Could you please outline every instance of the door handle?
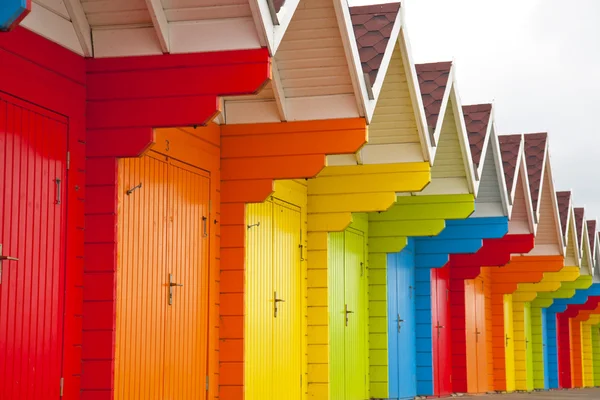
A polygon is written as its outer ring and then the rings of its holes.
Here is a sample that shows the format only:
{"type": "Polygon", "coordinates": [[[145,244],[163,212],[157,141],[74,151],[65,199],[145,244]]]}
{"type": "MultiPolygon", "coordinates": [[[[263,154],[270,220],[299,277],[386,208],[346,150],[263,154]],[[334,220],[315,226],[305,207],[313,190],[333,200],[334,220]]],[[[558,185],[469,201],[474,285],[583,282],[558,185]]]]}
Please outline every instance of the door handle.
{"type": "Polygon", "coordinates": [[[18,261],[20,260],[16,257],[6,256],[2,255],[2,244],[0,244],[0,285],[2,282],[2,267],[3,261],[18,261]]]}
{"type": "Polygon", "coordinates": [[[173,301],[173,288],[176,287],[183,287],[183,284],[177,283],[173,281],[173,274],[169,274],[169,297],[168,304],[171,305],[172,305],[173,301]]]}
{"type": "Polygon", "coordinates": [[[348,306],[349,305],[345,304],[345,325],[347,328],[349,321],[348,315],[354,313],[354,311],[352,311],[348,310],[348,306]]]}
{"type": "Polygon", "coordinates": [[[397,314],[397,332],[400,333],[401,331],[401,323],[405,321],[399,317],[401,316],[398,314],[397,314]]]}
{"type": "Polygon", "coordinates": [[[508,347],[508,342],[510,338],[509,339],[508,335],[505,335],[505,347],[508,347]]]}
{"type": "Polygon", "coordinates": [[[206,237],[208,236],[207,223],[207,217],[203,216],[202,218],[203,228],[203,236],[206,237]]]}
{"type": "Polygon", "coordinates": [[[277,318],[278,312],[278,303],[283,302],[286,300],[277,298],[277,293],[275,290],[274,295],[274,318],[277,318]]]}

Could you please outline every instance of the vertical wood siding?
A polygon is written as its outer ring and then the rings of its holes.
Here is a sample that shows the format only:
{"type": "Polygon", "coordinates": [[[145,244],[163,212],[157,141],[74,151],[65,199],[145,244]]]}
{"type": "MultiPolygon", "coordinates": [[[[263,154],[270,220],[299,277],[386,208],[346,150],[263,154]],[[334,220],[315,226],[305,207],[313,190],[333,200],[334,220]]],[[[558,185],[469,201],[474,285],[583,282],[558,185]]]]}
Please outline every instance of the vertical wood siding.
{"type": "Polygon", "coordinates": [[[0,376],[0,398],[17,399],[58,398],[60,390],[60,380],[63,375],[63,330],[65,307],[65,279],[67,164],[68,125],[65,118],[24,103],[0,95],[0,164],[4,170],[0,177],[0,186],[4,189],[0,198],[0,241],[3,256],[17,257],[19,261],[0,261],[2,268],[0,288],[0,376]]]}

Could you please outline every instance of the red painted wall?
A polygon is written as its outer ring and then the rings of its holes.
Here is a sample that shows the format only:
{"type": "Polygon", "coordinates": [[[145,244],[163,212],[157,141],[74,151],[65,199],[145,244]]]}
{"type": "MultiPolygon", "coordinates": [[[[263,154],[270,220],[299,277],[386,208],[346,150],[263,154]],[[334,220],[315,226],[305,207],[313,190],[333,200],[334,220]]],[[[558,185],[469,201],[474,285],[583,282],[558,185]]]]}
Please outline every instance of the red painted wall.
{"type": "MultiPolygon", "coordinates": [[[[86,207],[86,224],[88,231],[86,238],[86,255],[91,261],[86,271],[86,296],[84,306],[84,327],[82,400],[109,400],[113,399],[114,367],[116,264],[117,238],[116,221],[117,159],[121,157],[134,157],[139,155],[154,142],[153,128],[203,125],[212,119],[219,111],[218,95],[251,94],[259,90],[270,78],[270,60],[266,49],[256,50],[194,54],[102,59],[89,59],[86,63],[88,86],[87,98],[88,132],[88,189],[98,200],[86,207]]],[[[219,266],[216,260],[211,266],[211,275],[215,279],[211,282],[209,326],[209,398],[216,397],[219,382],[218,367],[219,341],[219,266]]],[[[218,250],[218,243],[212,243],[211,249],[218,250]]]]}
{"type": "Polygon", "coordinates": [[[467,357],[466,334],[466,312],[474,312],[469,308],[474,306],[465,303],[465,288],[464,281],[468,279],[476,279],[481,273],[481,266],[493,267],[506,265],[509,261],[512,253],[527,253],[534,247],[534,235],[509,235],[499,239],[483,239],[483,245],[479,251],[473,254],[456,254],[450,255],[450,313],[452,317],[452,376],[453,392],[467,393],[467,357]]]}
{"type": "Polygon", "coordinates": [[[65,301],[63,374],[64,380],[64,399],[74,400],[79,398],[82,339],[81,335],[83,294],[84,240],[85,160],[85,66],[82,58],[22,28],[17,28],[11,33],[0,33],[0,91],[16,97],[64,116],[68,119],[69,139],[68,146],[71,156],[66,198],[67,203],[65,301]]]}

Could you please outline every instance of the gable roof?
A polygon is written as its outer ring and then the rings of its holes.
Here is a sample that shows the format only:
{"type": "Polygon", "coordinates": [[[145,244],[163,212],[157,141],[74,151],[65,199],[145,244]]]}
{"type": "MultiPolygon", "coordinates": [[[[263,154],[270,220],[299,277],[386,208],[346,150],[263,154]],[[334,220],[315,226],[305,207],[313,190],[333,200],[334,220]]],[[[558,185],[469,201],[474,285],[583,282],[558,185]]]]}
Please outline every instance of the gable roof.
{"type": "Polygon", "coordinates": [[[526,157],[530,188],[534,210],[538,212],[539,200],[541,184],[542,184],[545,157],[547,146],[547,133],[534,133],[524,135],[525,141],[525,153],[526,157]]]}
{"type": "Polygon", "coordinates": [[[498,138],[499,140],[504,173],[507,189],[509,193],[513,194],[514,185],[516,184],[519,164],[519,159],[522,143],[522,135],[503,135],[498,138]]]}
{"type": "Polygon", "coordinates": [[[560,191],[556,193],[557,201],[558,205],[562,232],[565,239],[568,237],[567,229],[567,225],[569,214],[569,210],[571,202],[571,191],[560,191]]]}
{"type": "Polygon", "coordinates": [[[435,146],[434,133],[438,124],[438,118],[441,111],[449,80],[452,64],[451,62],[438,62],[439,63],[416,64],[416,69],[424,108],[431,141],[435,146]]]}
{"type": "Polygon", "coordinates": [[[482,155],[486,141],[492,110],[492,104],[480,104],[476,105],[462,106],[470,146],[473,163],[476,170],[477,170],[480,164],[482,155]]]}
{"type": "Polygon", "coordinates": [[[349,8],[355,37],[357,44],[363,72],[369,76],[371,87],[375,84],[376,79],[381,66],[384,55],[391,37],[394,24],[399,17],[400,3],[390,3],[386,4],[353,7],[349,8]]]}

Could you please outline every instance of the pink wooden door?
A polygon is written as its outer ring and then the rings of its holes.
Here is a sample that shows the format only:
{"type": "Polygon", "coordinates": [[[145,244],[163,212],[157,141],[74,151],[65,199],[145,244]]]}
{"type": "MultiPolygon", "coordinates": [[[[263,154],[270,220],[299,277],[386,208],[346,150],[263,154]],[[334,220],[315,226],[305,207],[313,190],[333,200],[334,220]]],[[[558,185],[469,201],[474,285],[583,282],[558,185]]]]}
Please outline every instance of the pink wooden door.
{"type": "Polygon", "coordinates": [[[19,260],[0,260],[2,271],[0,286],[0,400],[60,399],[63,335],[65,244],[65,213],[67,138],[67,122],[64,118],[0,94],[0,234],[3,257],[13,257],[19,260]]]}
{"type": "Polygon", "coordinates": [[[442,268],[431,270],[432,284],[432,325],[434,364],[434,394],[437,396],[449,396],[452,392],[451,372],[452,368],[451,361],[451,331],[449,309],[449,265],[442,268]]]}

